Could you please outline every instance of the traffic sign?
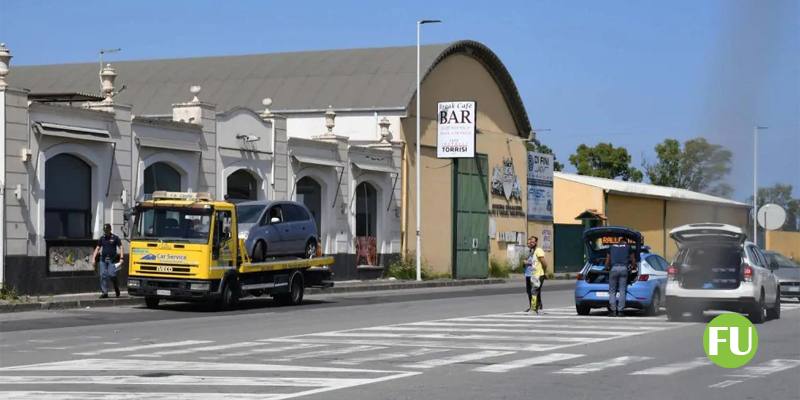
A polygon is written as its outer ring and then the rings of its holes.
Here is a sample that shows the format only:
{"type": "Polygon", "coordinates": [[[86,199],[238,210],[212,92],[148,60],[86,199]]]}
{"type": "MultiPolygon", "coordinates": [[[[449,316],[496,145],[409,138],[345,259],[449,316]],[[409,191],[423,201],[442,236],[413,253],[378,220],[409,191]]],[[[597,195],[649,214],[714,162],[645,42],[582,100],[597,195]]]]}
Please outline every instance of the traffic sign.
{"type": "Polygon", "coordinates": [[[763,228],[767,230],[773,230],[780,229],[784,224],[786,220],[786,213],[783,208],[776,204],[767,204],[758,209],[757,218],[758,224],[763,228]]]}

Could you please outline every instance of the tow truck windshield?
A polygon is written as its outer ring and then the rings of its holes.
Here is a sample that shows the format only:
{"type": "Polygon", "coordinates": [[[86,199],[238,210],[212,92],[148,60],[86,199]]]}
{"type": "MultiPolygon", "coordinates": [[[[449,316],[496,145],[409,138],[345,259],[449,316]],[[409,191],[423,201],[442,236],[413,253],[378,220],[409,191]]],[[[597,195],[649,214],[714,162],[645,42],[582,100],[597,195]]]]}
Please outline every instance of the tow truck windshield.
{"type": "Polygon", "coordinates": [[[132,239],[137,240],[168,241],[174,242],[205,243],[209,242],[209,235],[212,213],[210,208],[196,208],[182,207],[178,208],[156,207],[141,207],[136,210],[136,216],[132,232],[132,239]]]}

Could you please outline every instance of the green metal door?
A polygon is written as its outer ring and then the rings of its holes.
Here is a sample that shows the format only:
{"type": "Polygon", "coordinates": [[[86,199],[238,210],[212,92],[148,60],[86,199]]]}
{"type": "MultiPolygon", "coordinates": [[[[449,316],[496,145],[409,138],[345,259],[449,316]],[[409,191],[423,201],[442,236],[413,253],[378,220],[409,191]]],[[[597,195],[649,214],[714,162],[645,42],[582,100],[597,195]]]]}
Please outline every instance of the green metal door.
{"type": "Polygon", "coordinates": [[[475,159],[454,159],[454,175],[453,200],[454,204],[453,255],[453,277],[457,279],[470,278],[486,278],[488,274],[488,255],[489,243],[488,236],[489,214],[488,171],[488,160],[486,155],[476,155],[475,159]]]}
{"type": "Polygon", "coordinates": [[[584,225],[558,224],[554,224],[554,260],[555,272],[577,272],[584,266],[584,244],[582,239],[582,235],[584,231],[584,225]]]}

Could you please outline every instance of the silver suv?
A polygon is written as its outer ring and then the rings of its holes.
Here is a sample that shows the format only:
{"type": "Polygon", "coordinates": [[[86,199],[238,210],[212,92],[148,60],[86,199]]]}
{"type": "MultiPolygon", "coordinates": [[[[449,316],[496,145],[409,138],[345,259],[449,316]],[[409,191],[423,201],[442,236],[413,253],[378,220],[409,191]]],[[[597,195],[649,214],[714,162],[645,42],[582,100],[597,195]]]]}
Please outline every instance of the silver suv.
{"type": "Polygon", "coordinates": [[[315,221],[306,206],[301,203],[289,201],[250,201],[236,204],[237,211],[239,238],[245,240],[245,247],[253,261],[263,261],[269,257],[284,256],[299,256],[309,258],[316,256],[318,247],[318,234],[315,221]]]}
{"type": "Polygon", "coordinates": [[[780,319],[780,292],[778,282],[763,253],[755,244],[746,241],[746,236],[740,228],[730,225],[711,223],[683,225],[672,230],[669,235],[678,243],[679,251],[674,262],[668,269],[668,279],[666,291],[667,316],[671,320],[681,320],[685,311],[698,316],[705,310],[712,309],[747,313],[753,323],[761,323],[768,319],[780,319]]]}

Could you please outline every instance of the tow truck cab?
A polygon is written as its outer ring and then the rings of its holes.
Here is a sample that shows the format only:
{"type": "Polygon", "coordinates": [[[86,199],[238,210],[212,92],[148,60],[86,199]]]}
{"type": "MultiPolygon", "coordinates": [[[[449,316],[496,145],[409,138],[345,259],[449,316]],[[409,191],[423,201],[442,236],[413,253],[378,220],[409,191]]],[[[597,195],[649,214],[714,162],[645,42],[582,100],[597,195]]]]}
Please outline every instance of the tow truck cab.
{"type": "Polygon", "coordinates": [[[332,274],[326,265],[332,264],[332,258],[281,260],[251,264],[238,238],[236,209],[234,204],[224,201],[213,201],[208,193],[187,193],[156,191],[150,200],[139,202],[133,209],[128,287],[131,296],[144,296],[148,307],[156,307],[161,299],[185,301],[207,301],[219,303],[226,308],[245,295],[271,294],[277,299],[296,304],[302,301],[303,288],[307,286],[332,287],[332,274]]]}

